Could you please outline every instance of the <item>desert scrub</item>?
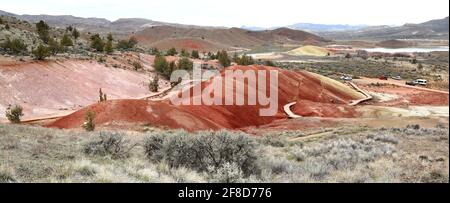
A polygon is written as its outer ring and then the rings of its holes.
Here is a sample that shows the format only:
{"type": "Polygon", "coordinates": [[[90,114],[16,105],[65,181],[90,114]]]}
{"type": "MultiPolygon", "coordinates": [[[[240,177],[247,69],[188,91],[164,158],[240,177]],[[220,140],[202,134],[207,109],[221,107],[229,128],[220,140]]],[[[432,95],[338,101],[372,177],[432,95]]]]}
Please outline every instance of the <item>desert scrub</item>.
{"type": "Polygon", "coordinates": [[[6,111],[5,114],[6,118],[12,123],[20,123],[21,119],[21,118],[24,114],[23,113],[23,108],[19,105],[17,105],[13,107],[9,106],[6,111]]]}
{"type": "Polygon", "coordinates": [[[224,131],[215,132],[211,131],[200,132],[196,134],[192,134],[182,131],[178,131],[174,133],[164,133],[148,137],[144,144],[145,155],[151,160],[160,162],[165,161],[171,167],[186,167],[201,172],[207,171],[212,167],[216,169],[223,167],[225,163],[236,164],[242,171],[244,175],[248,175],[258,172],[256,164],[257,156],[256,150],[258,146],[254,139],[244,134],[224,131]]]}
{"type": "Polygon", "coordinates": [[[402,136],[409,136],[428,137],[439,137],[446,138],[448,141],[449,134],[448,127],[442,126],[437,127],[439,128],[422,128],[418,125],[410,125],[406,128],[392,128],[388,129],[384,128],[379,129],[379,131],[384,132],[391,132],[396,134],[400,134],[402,136]]]}
{"type": "Polygon", "coordinates": [[[262,139],[258,139],[259,142],[264,145],[269,145],[275,147],[285,147],[287,145],[287,141],[286,138],[279,135],[269,134],[271,135],[265,135],[262,139]]]}
{"type": "Polygon", "coordinates": [[[292,148],[290,154],[296,163],[292,163],[292,161],[271,158],[271,160],[265,161],[265,165],[272,167],[272,173],[277,174],[283,173],[288,174],[293,174],[300,173],[304,180],[308,180],[314,182],[326,182],[334,176],[332,174],[338,171],[351,171],[362,165],[366,165],[375,161],[383,157],[391,157],[396,151],[395,147],[384,142],[375,141],[374,139],[364,139],[359,141],[351,139],[339,139],[316,143],[300,148],[296,147],[292,148]]]}
{"type": "Polygon", "coordinates": [[[0,183],[12,183],[16,182],[16,180],[13,175],[12,171],[9,169],[4,168],[6,167],[0,166],[0,183]]]}
{"type": "Polygon", "coordinates": [[[135,145],[131,145],[129,141],[124,139],[123,135],[118,133],[110,132],[100,132],[98,137],[97,135],[92,141],[90,141],[83,146],[83,152],[88,155],[93,155],[104,156],[109,155],[113,158],[125,158],[129,156],[129,152],[133,149],[135,145]]]}
{"type": "Polygon", "coordinates": [[[132,64],[134,70],[137,71],[143,69],[143,65],[139,62],[138,61],[134,61],[132,64]]]}
{"type": "Polygon", "coordinates": [[[238,183],[243,181],[244,180],[244,176],[242,171],[239,166],[235,163],[231,163],[227,162],[218,168],[211,166],[208,169],[209,173],[209,182],[224,183],[238,183]]]}

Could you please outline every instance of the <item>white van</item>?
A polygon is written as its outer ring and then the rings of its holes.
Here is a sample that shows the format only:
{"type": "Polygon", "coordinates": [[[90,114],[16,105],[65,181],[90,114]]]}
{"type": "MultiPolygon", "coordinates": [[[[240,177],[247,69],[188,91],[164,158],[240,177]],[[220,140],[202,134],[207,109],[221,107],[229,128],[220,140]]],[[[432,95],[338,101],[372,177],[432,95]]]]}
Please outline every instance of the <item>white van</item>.
{"type": "Polygon", "coordinates": [[[424,86],[428,85],[427,84],[427,80],[422,79],[418,79],[414,82],[416,82],[416,84],[424,86]]]}

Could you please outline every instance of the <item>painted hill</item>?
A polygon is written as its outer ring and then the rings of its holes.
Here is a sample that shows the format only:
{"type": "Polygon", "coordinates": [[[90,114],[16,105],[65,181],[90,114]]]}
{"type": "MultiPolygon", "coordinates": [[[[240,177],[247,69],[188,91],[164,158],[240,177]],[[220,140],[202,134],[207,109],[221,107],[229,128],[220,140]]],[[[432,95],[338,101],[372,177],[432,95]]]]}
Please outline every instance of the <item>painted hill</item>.
{"type": "MultiPolygon", "coordinates": [[[[307,116],[336,117],[353,117],[357,114],[353,107],[346,105],[352,100],[364,98],[364,96],[344,84],[322,76],[305,71],[298,72],[263,66],[235,66],[228,69],[233,70],[266,70],[277,70],[279,74],[278,99],[278,106],[276,115],[268,117],[259,117],[259,110],[264,106],[256,105],[245,105],[241,106],[235,105],[183,105],[177,106],[170,104],[170,101],[124,100],[115,100],[94,104],[70,115],[59,119],[48,125],[49,127],[64,128],[79,128],[84,121],[84,116],[87,110],[93,110],[96,115],[95,122],[97,126],[124,127],[149,125],[157,127],[180,128],[192,131],[212,129],[237,129],[252,126],[258,126],[270,123],[278,119],[287,118],[282,106],[292,102],[299,103],[293,108],[296,114],[307,116]]],[[[214,84],[213,79],[200,84],[203,90],[214,84]]],[[[189,91],[192,96],[189,100],[202,95],[193,95],[192,87],[189,91]]],[[[244,83],[248,88],[250,83],[244,83]]],[[[222,97],[223,103],[226,98],[222,97]]]]}
{"type": "MultiPolygon", "coordinates": [[[[168,26],[159,26],[145,29],[136,33],[134,36],[143,44],[149,46],[165,49],[166,47],[160,45],[160,41],[177,40],[187,38],[198,43],[200,40],[204,44],[209,43],[210,46],[201,47],[205,50],[228,48],[226,49],[241,48],[250,48],[260,46],[267,44],[323,44],[329,42],[329,40],[307,32],[283,28],[267,31],[250,31],[238,28],[222,29],[190,28],[184,28],[168,26]]],[[[182,48],[191,49],[187,46],[178,48],[182,48]]],[[[180,45],[175,43],[173,46],[175,47],[180,45]]]]}
{"type": "Polygon", "coordinates": [[[317,56],[324,56],[329,55],[327,54],[331,52],[330,51],[326,49],[321,47],[308,45],[309,46],[303,46],[293,50],[287,52],[288,54],[292,55],[301,56],[299,55],[317,56]]]}

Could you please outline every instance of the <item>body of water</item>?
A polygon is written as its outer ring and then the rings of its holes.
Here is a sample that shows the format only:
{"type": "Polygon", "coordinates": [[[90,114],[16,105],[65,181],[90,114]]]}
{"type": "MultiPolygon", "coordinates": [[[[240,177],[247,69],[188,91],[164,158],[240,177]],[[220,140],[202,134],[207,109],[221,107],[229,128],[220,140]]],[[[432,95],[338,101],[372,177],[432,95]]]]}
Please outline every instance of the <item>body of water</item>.
{"type": "Polygon", "coordinates": [[[437,51],[449,51],[449,47],[447,46],[445,47],[438,47],[422,48],[416,47],[418,48],[413,47],[409,48],[374,48],[364,49],[365,51],[370,52],[392,53],[416,53],[414,52],[427,53],[437,51]]]}

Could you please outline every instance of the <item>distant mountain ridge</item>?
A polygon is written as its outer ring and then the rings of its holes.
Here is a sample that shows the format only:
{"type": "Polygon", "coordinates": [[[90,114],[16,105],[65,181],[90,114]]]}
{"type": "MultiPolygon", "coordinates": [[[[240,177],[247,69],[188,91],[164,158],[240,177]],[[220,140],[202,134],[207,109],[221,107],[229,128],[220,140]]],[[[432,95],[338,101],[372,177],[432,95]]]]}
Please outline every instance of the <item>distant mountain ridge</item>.
{"type": "Polygon", "coordinates": [[[280,28],[272,30],[254,31],[237,28],[214,27],[185,25],[172,23],[168,23],[139,18],[122,18],[112,22],[106,19],[100,18],[84,18],[67,15],[54,16],[50,15],[18,15],[0,11],[0,15],[6,15],[33,23],[43,20],[52,27],[64,28],[68,26],[74,26],[83,32],[98,33],[104,34],[109,33],[113,33],[117,39],[126,38],[131,36],[135,37],[141,45],[149,47],[155,47],[164,50],[173,47],[179,49],[207,51],[228,50],[245,50],[251,48],[260,46],[283,45],[323,45],[331,41],[324,38],[308,32],[286,28],[280,28]]]}
{"type": "Polygon", "coordinates": [[[363,40],[367,39],[374,40],[404,39],[448,39],[449,35],[449,17],[445,18],[427,21],[427,22],[416,24],[406,24],[402,26],[372,26],[356,30],[349,31],[345,31],[327,32],[318,33],[319,35],[330,39],[341,40],[363,40]]]}
{"type": "Polygon", "coordinates": [[[83,31],[90,32],[94,32],[105,33],[112,32],[118,34],[128,35],[133,33],[144,29],[148,27],[157,26],[168,26],[188,28],[204,28],[208,29],[221,28],[219,27],[200,26],[192,25],[188,25],[156,21],[140,18],[122,18],[115,21],[110,21],[106,19],[102,18],[86,18],[69,15],[19,15],[12,13],[7,12],[0,10],[0,15],[9,16],[13,17],[33,23],[36,23],[43,19],[50,26],[63,28],[69,26],[74,26],[78,28],[83,31]]]}
{"type": "Polygon", "coordinates": [[[270,30],[274,30],[280,28],[285,27],[296,30],[301,30],[316,33],[328,31],[339,31],[354,30],[361,29],[369,26],[365,25],[360,25],[328,24],[324,24],[304,23],[295,23],[297,24],[287,25],[288,26],[274,27],[268,28],[249,26],[243,26],[240,28],[255,31],[270,30]]]}
{"type": "Polygon", "coordinates": [[[354,30],[361,29],[369,26],[365,25],[358,25],[330,24],[322,24],[304,23],[299,23],[287,26],[289,28],[294,29],[307,31],[314,32],[334,31],[354,30]]]}

